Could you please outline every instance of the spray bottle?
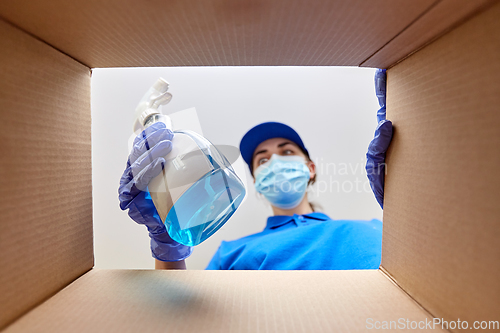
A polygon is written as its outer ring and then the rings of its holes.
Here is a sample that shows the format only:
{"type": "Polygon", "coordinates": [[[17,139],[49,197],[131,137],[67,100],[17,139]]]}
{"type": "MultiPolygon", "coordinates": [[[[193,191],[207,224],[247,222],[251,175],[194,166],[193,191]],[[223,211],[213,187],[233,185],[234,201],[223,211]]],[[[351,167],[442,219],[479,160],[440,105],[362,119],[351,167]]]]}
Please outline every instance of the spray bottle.
{"type": "MultiPolygon", "coordinates": [[[[161,219],[165,225],[171,238],[184,245],[195,246],[207,239],[223,226],[230,218],[242,202],[246,194],[245,186],[225,156],[208,140],[194,131],[175,129],[172,141],[172,151],[165,156],[165,164],[162,172],[149,183],[148,190],[161,219]]],[[[144,96],[136,108],[134,126],[134,132],[140,131],[157,122],[163,122],[169,130],[173,128],[170,117],[160,112],[160,106],[167,104],[172,100],[172,94],[168,92],[169,83],[160,77],[144,96]]]]}

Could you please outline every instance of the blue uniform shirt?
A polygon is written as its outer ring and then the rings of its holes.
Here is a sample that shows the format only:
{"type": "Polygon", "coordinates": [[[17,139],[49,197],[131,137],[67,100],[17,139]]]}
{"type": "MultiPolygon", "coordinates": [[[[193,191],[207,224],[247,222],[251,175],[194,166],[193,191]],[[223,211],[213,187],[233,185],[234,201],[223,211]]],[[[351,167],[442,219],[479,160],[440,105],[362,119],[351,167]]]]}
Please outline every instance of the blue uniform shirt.
{"type": "Polygon", "coordinates": [[[323,213],[315,212],[310,214],[287,216],[272,216],[268,218],[266,228],[261,232],[232,241],[223,241],[206,269],[212,270],[216,269],[261,270],[337,270],[360,269],[377,269],[381,261],[382,222],[375,219],[368,221],[344,220],[333,220],[323,213]]]}

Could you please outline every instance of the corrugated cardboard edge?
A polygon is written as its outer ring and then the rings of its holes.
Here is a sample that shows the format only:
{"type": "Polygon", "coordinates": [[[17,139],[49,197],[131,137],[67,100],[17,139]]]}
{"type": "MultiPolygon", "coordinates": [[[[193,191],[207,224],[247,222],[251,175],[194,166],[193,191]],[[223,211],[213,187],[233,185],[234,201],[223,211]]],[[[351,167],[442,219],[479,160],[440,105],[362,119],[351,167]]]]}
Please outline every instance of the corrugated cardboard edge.
{"type": "Polygon", "coordinates": [[[3,21],[8,24],[23,32],[24,34],[29,36],[35,40],[40,41],[38,42],[42,43],[64,55],[72,59],[76,62],[77,62],[86,67],[89,68],[90,74],[91,76],[91,68],[79,60],[75,58],[71,55],[59,49],[53,45],[42,39],[38,36],[20,27],[5,17],[1,15],[0,16],[0,21],[3,21]]]}
{"type": "Polygon", "coordinates": [[[496,3],[388,71],[388,86],[387,117],[393,121],[395,128],[394,139],[387,154],[388,172],[386,179],[382,265],[399,285],[431,313],[450,321],[462,320],[467,322],[498,320],[500,287],[498,283],[500,252],[498,244],[500,207],[498,201],[499,176],[497,171],[500,160],[499,146],[500,142],[499,87],[498,74],[500,70],[498,59],[500,53],[499,32],[500,4],[496,3]]]}
{"type": "Polygon", "coordinates": [[[407,27],[359,65],[361,67],[368,67],[389,68],[394,66],[435,41],[441,37],[475,16],[493,6],[499,0],[439,0],[424,13],[415,20],[407,27]]]}
{"type": "MultiPolygon", "coordinates": [[[[109,270],[93,269],[60,292],[56,296],[9,327],[6,332],[26,332],[41,333],[58,331],[69,332],[108,332],[112,331],[131,332],[143,331],[152,332],[164,332],[166,328],[173,332],[348,332],[366,332],[370,318],[379,323],[383,321],[397,321],[401,318],[416,323],[432,321],[431,317],[410,298],[377,270],[275,271],[265,271],[141,270],[109,270]]],[[[437,326],[435,331],[426,326],[422,331],[436,332],[441,330],[437,326]]]]}
{"type": "Polygon", "coordinates": [[[93,267],[92,193],[91,170],[90,69],[5,21],[0,20],[1,48],[0,54],[2,78],[0,82],[0,102],[1,116],[0,127],[1,151],[0,184],[2,220],[0,224],[0,327],[8,324],[53,295],[93,267]]]}
{"type": "MultiPolygon", "coordinates": [[[[395,278],[382,266],[380,266],[379,269],[380,273],[390,281],[397,288],[409,298],[423,311],[427,313],[430,317],[435,318],[437,317],[427,309],[420,303],[409,293],[403,288],[399,285],[395,278]]],[[[446,331],[451,332],[450,330],[446,330],[446,331]]]]}
{"type": "Polygon", "coordinates": [[[18,26],[37,35],[44,40],[92,67],[210,66],[357,66],[438,0],[418,0],[408,1],[380,0],[375,2],[360,0],[327,0],[305,1],[278,0],[268,1],[243,0],[237,1],[215,0],[174,1],[165,6],[162,2],[152,1],[139,2],[130,0],[86,1],[53,0],[44,2],[5,0],[0,3],[0,13],[18,26]]]}

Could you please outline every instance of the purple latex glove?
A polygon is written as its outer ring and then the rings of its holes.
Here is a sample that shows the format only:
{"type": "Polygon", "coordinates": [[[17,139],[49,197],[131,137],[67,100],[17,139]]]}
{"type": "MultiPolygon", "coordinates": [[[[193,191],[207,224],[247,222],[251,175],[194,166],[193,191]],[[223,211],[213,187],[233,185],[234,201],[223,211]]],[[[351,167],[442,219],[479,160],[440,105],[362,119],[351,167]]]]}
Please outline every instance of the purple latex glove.
{"type": "Polygon", "coordinates": [[[385,170],[385,160],[386,152],[391,142],[393,130],[392,127],[392,122],[386,119],[386,69],[377,69],[375,76],[375,91],[381,107],[377,113],[377,118],[378,124],[375,133],[374,138],[370,143],[368,148],[366,170],[370,185],[378,203],[383,209],[385,170]]]}
{"type": "Polygon", "coordinates": [[[183,245],[173,240],[169,235],[157,212],[147,188],[150,181],[162,172],[165,161],[163,157],[171,151],[172,145],[173,132],[166,128],[165,124],[159,122],[152,125],[146,129],[135,138],[133,147],[128,159],[126,168],[120,180],[119,193],[120,208],[123,210],[129,209],[128,214],[134,221],[147,227],[151,241],[152,256],[161,261],[177,261],[182,260],[190,256],[192,252],[192,247],[183,245]]]}

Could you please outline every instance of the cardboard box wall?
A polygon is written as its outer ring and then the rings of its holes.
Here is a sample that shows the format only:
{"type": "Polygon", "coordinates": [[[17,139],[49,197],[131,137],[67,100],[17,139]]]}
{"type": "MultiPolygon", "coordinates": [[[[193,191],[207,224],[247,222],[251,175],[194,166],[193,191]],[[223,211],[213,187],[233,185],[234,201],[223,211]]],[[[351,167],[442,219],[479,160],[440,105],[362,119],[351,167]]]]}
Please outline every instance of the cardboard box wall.
{"type": "Polygon", "coordinates": [[[498,194],[500,179],[495,172],[500,159],[499,74],[500,6],[494,1],[412,1],[349,2],[257,1],[229,2],[224,1],[172,2],[167,8],[159,2],[92,2],[52,1],[48,3],[3,1],[0,5],[0,62],[2,77],[0,86],[2,153],[1,166],[2,220],[1,224],[0,327],[11,325],[7,331],[61,331],[161,330],[176,321],[175,331],[207,330],[253,331],[365,331],[367,318],[383,320],[444,318],[448,320],[499,320],[500,308],[500,248],[496,243],[500,236],[498,194]],[[338,65],[391,67],[388,73],[388,117],[394,122],[395,136],[388,155],[382,265],[380,271],[264,272],[206,272],[110,271],[93,269],[90,140],[90,68],[117,66],[177,66],[181,65],[338,65]]]}

